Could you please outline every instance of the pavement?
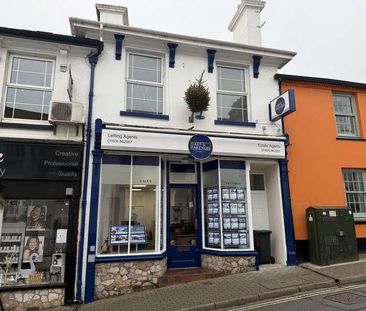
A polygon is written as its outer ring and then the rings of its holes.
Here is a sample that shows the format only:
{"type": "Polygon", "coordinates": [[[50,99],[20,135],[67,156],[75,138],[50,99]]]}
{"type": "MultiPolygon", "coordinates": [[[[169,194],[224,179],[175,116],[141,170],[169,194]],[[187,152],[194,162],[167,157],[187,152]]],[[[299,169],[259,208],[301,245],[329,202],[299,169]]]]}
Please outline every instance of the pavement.
{"type": "Polygon", "coordinates": [[[90,304],[82,305],[75,305],[54,309],[54,311],[95,311],[99,310],[140,311],[166,311],[170,310],[191,311],[208,311],[243,305],[279,297],[295,295],[304,292],[340,286],[346,284],[361,282],[366,282],[366,258],[359,261],[323,267],[306,264],[294,267],[286,267],[279,265],[262,265],[259,271],[225,276],[223,277],[150,290],[125,295],[96,301],[90,304]]]}

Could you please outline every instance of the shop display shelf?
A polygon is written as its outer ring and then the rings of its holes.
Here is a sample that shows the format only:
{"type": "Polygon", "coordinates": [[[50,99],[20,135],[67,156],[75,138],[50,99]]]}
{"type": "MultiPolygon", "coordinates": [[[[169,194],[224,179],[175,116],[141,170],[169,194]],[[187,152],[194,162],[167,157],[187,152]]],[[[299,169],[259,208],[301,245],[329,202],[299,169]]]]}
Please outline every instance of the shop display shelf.
{"type": "Polygon", "coordinates": [[[1,243],[19,243],[22,241],[18,240],[1,240],[1,243]]]}
{"type": "Polygon", "coordinates": [[[17,253],[18,255],[19,251],[20,250],[0,250],[0,254],[3,253],[17,253]]]}

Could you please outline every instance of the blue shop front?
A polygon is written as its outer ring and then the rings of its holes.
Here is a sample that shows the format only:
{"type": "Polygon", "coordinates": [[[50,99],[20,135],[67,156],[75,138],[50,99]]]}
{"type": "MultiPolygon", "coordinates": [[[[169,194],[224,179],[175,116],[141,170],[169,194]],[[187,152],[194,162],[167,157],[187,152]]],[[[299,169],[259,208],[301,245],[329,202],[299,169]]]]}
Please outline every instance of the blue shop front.
{"type": "Polygon", "coordinates": [[[86,261],[84,265],[84,301],[89,302],[93,300],[158,286],[159,280],[169,269],[202,267],[225,273],[238,273],[259,269],[259,256],[254,247],[253,229],[271,230],[271,252],[277,263],[294,264],[291,212],[288,200],[287,171],[283,138],[257,138],[240,135],[224,135],[201,132],[138,128],[109,125],[97,120],[93,157],[89,216],[86,226],[88,230],[86,261]]]}

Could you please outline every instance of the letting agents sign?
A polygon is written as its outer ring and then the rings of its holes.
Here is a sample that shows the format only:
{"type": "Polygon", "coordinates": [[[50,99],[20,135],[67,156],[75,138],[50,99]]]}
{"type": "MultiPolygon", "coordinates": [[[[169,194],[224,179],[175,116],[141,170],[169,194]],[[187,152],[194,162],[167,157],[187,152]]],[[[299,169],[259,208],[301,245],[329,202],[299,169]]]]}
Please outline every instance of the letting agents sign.
{"type": "MultiPolygon", "coordinates": [[[[189,143],[194,135],[143,132],[122,130],[111,130],[107,129],[102,131],[102,149],[109,150],[139,151],[165,153],[190,154],[189,147],[189,143]]],[[[230,138],[210,136],[209,139],[212,145],[212,155],[249,157],[266,158],[273,158],[280,159],[285,157],[285,149],[283,141],[272,141],[237,138],[230,138]]]]}
{"type": "Polygon", "coordinates": [[[269,119],[272,121],[276,121],[280,119],[284,116],[296,110],[295,105],[295,95],[294,90],[288,90],[288,91],[279,96],[271,101],[269,105],[269,119]]]}

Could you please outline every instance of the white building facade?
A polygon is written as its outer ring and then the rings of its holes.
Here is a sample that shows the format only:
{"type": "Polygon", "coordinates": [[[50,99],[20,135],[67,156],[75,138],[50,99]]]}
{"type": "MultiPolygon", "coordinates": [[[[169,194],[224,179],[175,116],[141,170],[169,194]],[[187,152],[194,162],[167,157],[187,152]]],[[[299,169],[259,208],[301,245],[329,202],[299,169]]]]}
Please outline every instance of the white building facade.
{"type": "Polygon", "coordinates": [[[78,221],[80,209],[85,131],[88,110],[91,70],[88,58],[101,52],[103,45],[99,40],[83,39],[49,33],[15,29],[0,27],[0,95],[1,103],[0,126],[0,231],[1,235],[0,248],[0,297],[4,309],[21,310],[33,307],[45,308],[75,301],[77,249],[78,221]]]}
{"type": "Polygon", "coordinates": [[[277,71],[290,60],[296,53],[261,47],[260,40],[259,14],[264,6],[263,1],[242,1],[230,26],[236,42],[232,43],[136,28],[128,26],[127,8],[97,5],[98,22],[71,17],[70,22],[73,35],[102,40],[105,46],[96,68],[91,145],[87,199],[84,212],[83,250],[80,294],[85,302],[114,295],[128,293],[137,288],[155,287],[167,269],[194,267],[204,267],[226,273],[236,273],[258,269],[261,259],[254,245],[254,230],[271,230],[271,254],[278,263],[295,265],[291,214],[287,176],[287,164],[281,122],[270,122],[268,103],[279,95],[278,83],[273,79],[277,71]],[[184,101],[185,91],[202,74],[211,97],[209,109],[191,119],[191,113],[184,101]]]}

